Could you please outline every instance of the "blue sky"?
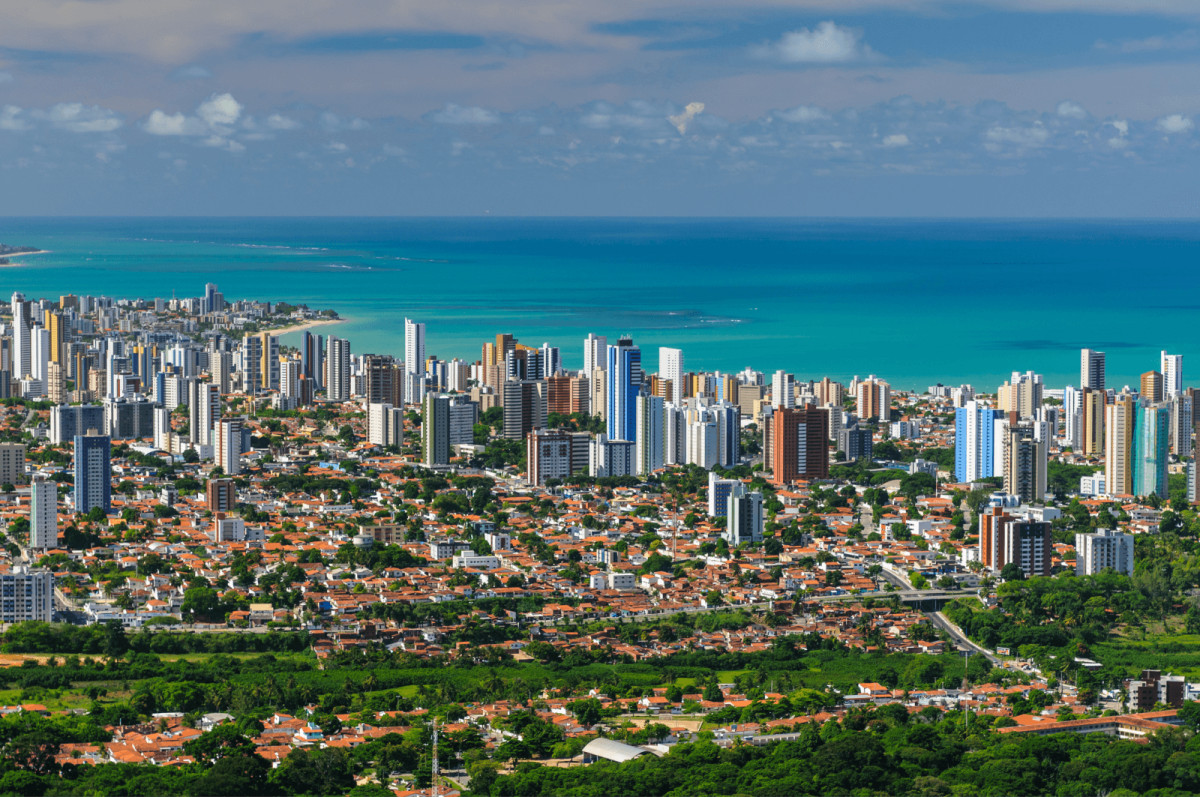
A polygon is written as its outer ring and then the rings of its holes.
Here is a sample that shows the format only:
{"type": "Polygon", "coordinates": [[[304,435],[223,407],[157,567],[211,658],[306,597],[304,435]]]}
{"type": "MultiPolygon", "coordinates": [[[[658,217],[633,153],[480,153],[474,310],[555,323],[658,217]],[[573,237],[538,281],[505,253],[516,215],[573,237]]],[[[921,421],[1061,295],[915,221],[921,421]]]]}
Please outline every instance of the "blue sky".
{"type": "Polygon", "coordinates": [[[563,2],[559,0],[306,0],[57,0],[9,5],[0,31],[0,214],[466,214],[914,216],[1196,216],[1200,157],[1200,1],[1186,0],[1020,0],[946,3],[933,0],[563,2]]]}

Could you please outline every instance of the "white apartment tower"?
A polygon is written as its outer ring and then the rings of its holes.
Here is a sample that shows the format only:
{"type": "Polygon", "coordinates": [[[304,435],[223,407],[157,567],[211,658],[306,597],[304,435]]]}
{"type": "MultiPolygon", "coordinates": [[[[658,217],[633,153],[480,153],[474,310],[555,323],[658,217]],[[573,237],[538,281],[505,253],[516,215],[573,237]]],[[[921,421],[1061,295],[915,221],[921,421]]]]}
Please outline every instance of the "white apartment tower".
{"type": "Polygon", "coordinates": [[[1107,568],[1111,568],[1118,573],[1132,576],[1134,566],[1134,539],[1132,535],[1108,529],[1101,529],[1092,534],[1075,534],[1076,563],[1076,572],[1078,576],[1095,575],[1107,568]]]}
{"type": "Polygon", "coordinates": [[[405,368],[404,401],[408,404],[417,404],[421,402],[424,396],[426,348],[425,343],[426,325],[406,318],[404,323],[405,333],[405,368]]]}
{"type": "Polygon", "coordinates": [[[58,547],[58,506],[57,483],[35,475],[31,483],[30,518],[30,547],[36,550],[48,550],[58,547]]]}
{"type": "Polygon", "coordinates": [[[659,352],[659,367],[660,377],[668,383],[667,401],[677,404],[682,403],[683,391],[684,360],[682,351],[676,348],[660,347],[659,352]]]}
{"type": "Polygon", "coordinates": [[[777,408],[785,408],[790,409],[795,407],[795,400],[794,379],[793,375],[778,369],[774,374],[772,382],[772,405],[777,408]]]}
{"type": "Polygon", "coordinates": [[[640,395],[636,399],[636,416],[635,471],[636,475],[646,475],[664,467],[664,422],[665,414],[663,397],[640,395]]]}
{"type": "Polygon", "coordinates": [[[1183,356],[1169,354],[1165,351],[1160,351],[1161,364],[1160,371],[1163,375],[1164,395],[1169,399],[1182,394],[1182,364],[1183,356]]]}
{"type": "Polygon", "coordinates": [[[592,378],[596,369],[607,370],[607,337],[589,333],[584,342],[584,363],[583,374],[592,378]]]}

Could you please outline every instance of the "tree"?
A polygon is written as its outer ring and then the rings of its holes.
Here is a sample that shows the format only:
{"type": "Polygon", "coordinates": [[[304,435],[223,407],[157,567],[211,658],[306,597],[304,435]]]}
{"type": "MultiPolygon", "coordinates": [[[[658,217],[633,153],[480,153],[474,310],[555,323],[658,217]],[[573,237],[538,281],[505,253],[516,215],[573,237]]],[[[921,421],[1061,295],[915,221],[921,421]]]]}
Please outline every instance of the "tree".
{"type": "Polygon", "coordinates": [[[234,723],[224,723],[194,739],[184,743],[184,751],[198,761],[211,763],[228,756],[254,756],[255,746],[234,723]]]}
{"type": "Polygon", "coordinates": [[[719,702],[724,700],[724,695],[715,679],[707,684],[702,694],[702,699],[707,702],[719,702]]]}
{"type": "Polygon", "coordinates": [[[1019,581],[1024,580],[1025,576],[1024,572],[1018,564],[1014,562],[1008,562],[1001,570],[1001,578],[1005,581],[1019,581]]]}
{"type": "Polygon", "coordinates": [[[599,722],[601,718],[601,706],[599,702],[595,697],[582,700],[577,700],[567,704],[567,708],[571,711],[582,726],[590,728],[599,722]]]}

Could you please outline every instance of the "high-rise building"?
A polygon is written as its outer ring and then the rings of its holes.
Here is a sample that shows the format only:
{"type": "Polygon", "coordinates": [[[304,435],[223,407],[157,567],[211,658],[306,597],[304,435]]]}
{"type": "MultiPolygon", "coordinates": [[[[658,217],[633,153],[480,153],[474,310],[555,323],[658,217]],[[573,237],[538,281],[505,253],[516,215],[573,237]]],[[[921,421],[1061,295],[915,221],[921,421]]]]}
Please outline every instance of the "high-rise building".
{"type": "Polygon", "coordinates": [[[0,443],[0,484],[10,484],[14,485],[26,481],[25,473],[27,453],[25,443],[0,443]]]}
{"type": "Polygon", "coordinates": [[[404,402],[410,404],[419,404],[423,398],[425,385],[426,355],[425,335],[426,325],[406,318],[404,323],[405,335],[405,371],[406,377],[404,385],[405,392],[404,402]]]}
{"type": "MultiPolygon", "coordinates": [[[[256,335],[244,335],[240,351],[240,364],[241,382],[243,391],[249,394],[254,394],[260,388],[263,379],[262,375],[263,355],[262,338],[256,335]]],[[[111,373],[111,364],[108,369],[111,373]]]]}
{"type": "Polygon", "coordinates": [[[1105,391],[1101,389],[1083,388],[1081,392],[1081,410],[1080,426],[1081,430],[1080,451],[1084,456],[1099,457],[1105,453],[1105,425],[1107,404],[1105,391]]]}
{"type": "Polygon", "coordinates": [[[214,446],[213,431],[222,411],[222,404],[218,384],[190,380],[188,387],[189,442],[201,446],[214,446]]]}
{"type": "Polygon", "coordinates": [[[596,369],[607,370],[607,337],[589,333],[584,341],[583,362],[582,372],[584,376],[591,377],[596,369]]]}
{"type": "Polygon", "coordinates": [[[1026,577],[1045,576],[1050,575],[1053,546],[1050,523],[1023,519],[1012,519],[1001,522],[996,547],[996,562],[995,569],[1000,570],[1009,563],[1015,563],[1020,567],[1026,577]]]}
{"type": "Polygon", "coordinates": [[[1165,398],[1172,398],[1179,395],[1183,392],[1182,375],[1182,355],[1175,355],[1169,354],[1165,351],[1160,351],[1160,358],[1161,363],[1160,370],[1163,376],[1165,398]]]}
{"type": "Polygon", "coordinates": [[[1015,413],[1019,419],[1031,419],[1035,417],[1043,399],[1043,381],[1042,376],[1031,371],[1025,373],[1013,372],[1010,381],[1003,384],[997,389],[997,409],[1004,413],[1015,413]]]}
{"type": "Polygon", "coordinates": [[[1107,406],[1105,424],[1106,439],[1105,454],[1105,483],[1108,494],[1115,496],[1127,496],[1134,495],[1133,465],[1136,415],[1136,403],[1133,396],[1125,392],[1116,396],[1114,403],[1107,406]]]}
{"type": "Polygon", "coordinates": [[[1137,405],[1136,410],[1135,435],[1133,445],[1132,494],[1142,498],[1154,494],[1165,499],[1168,495],[1167,469],[1169,445],[1169,411],[1167,407],[1137,405]]]}
{"type": "Polygon", "coordinates": [[[14,565],[10,572],[0,574],[0,623],[11,623],[37,621],[42,622],[49,622],[53,619],[54,603],[54,575],[49,570],[31,569],[21,565],[14,565]]]}
{"type": "Polygon", "coordinates": [[[713,518],[718,517],[725,517],[728,513],[729,501],[731,497],[742,495],[746,493],[745,484],[739,479],[721,479],[716,472],[710,471],[708,475],[708,495],[707,500],[709,516],[713,518]]]}
{"type": "Polygon", "coordinates": [[[259,333],[259,348],[260,363],[258,368],[260,379],[258,387],[264,390],[277,390],[279,386],[280,371],[279,348],[279,342],[278,337],[272,335],[268,332],[259,333]]]}
{"type": "Polygon", "coordinates": [[[350,341],[330,335],[328,350],[328,375],[326,381],[326,393],[329,400],[337,402],[349,401],[351,397],[350,375],[351,371],[351,364],[350,341]]]}
{"type": "Polygon", "coordinates": [[[12,339],[13,343],[13,359],[12,380],[17,381],[31,374],[32,367],[31,336],[31,307],[30,303],[25,302],[23,294],[14,291],[11,302],[13,321],[12,339]]]}
{"type": "Polygon", "coordinates": [[[979,539],[978,543],[979,557],[982,564],[989,569],[998,570],[1002,565],[997,563],[999,559],[1000,532],[1003,523],[1014,518],[998,506],[984,507],[979,516],[979,539]]]}
{"type": "Polygon", "coordinates": [[[301,363],[301,370],[305,378],[313,380],[319,388],[324,387],[323,383],[325,352],[323,336],[313,335],[308,331],[304,331],[302,337],[300,349],[301,363]]]}
{"type": "Polygon", "coordinates": [[[241,473],[241,456],[243,452],[243,420],[239,417],[228,417],[220,419],[214,430],[215,444],[215,466],[222,468],[226,476],[233,476],[241,473]]]}
{"type": "Polygon", "coordinates": [[[605,434],[598,434],[591,440],[589,455],[589,475],[595,478],[613,477],[635,475],[635,445],[633,441],[621,440],[609,440],[605,434]]]}
{"type": "Polygon", "coordinates": [[[636,441],[636,400],[642,384],[641,353],[629,337],[621,337],[615,346],[608,346],[608,389],[607,393],[608,407],[607,425],[608,437],[613,440],[636,441]]]}
{"type": "Polygon", "coordinates": [[[43,551],[58,547],[58,503],[57,484],[53,481],[44,478],[39,475],[33,478],[30,488],[30,514],[29,518],[30,528],[29,539],[31,548],[43,551]]]}
{"type": "Polygon", "coordinates": [[[367,407],[367,441],[372,444],[387,447],[400,447],[403,443],[403,428],[404,412],[402,407],[396,407],[389,403],[369,403],[367,407]]]}
{"type": "Polygon", "coordinates": [[[1121,574],[1132,576],[1134,567],[1134,539],[1132,535],[1108,529],[1100,529],[1095,534],[1077,533],[1075,537],[1076,563],[1076,574],[1081,576],[1095,575],[1109,568],[1121,574]]]}
{"type": "Polygon", "coordinates": [[[660,347],[659,352],[659,374],[667,383],[666,401],[677,404],[682,402],[683,395],[684,359],[682,350],[676,348],[660,347]]]}
{"type": "Polygon", "coordinates": [[[829,464],[828,447],[828,410],[811,407],[794,409],[775,409],[765,420],[766,431],[765,436],[770,452],[774,484],[785,485],[799,478],[811,479],[827,477],[829,464]]]}
{"type": "Polygon", "coordinates": [[[740,407],[727,401],[721,401],[708,408],[708,415],[715,421],[717,428],[717,458],[716,463],[722,467],[729,468],[735,467],[740,461],[740,450],[741,412],[740,407]]]}
{"type": "Polygon", "coordinates": [[[1035,426],[1031,423],[1017,423],[1006,427],[1003,440],[1004,482],[1004,491],[1027,503],[1044,501],[1047,486],[1047,439],[1035,435],[1035,426]]]}
{"type": "Polygon", "coordinates": [[[568,432],[561,430],[538,429],[531,432],[526,439],[527,453],[527,479],[531,484],[542,486],[550,479],[563,480],[582,470],[586,471],[588,466],[590,439],[590,435],[568,432]]]}
{"type": "Polygon", "coordinates": [[[1193,453],[1194,408],[1193,399],[1188,393],[1183,392],[1169,399],[1168,405],[1170,414],[1169,439],[1171,452],[1180,458],[1191,457],[1193,453]]]}
{"type": "Polygon", "coordinates": [[[426,466],[432,467],[449,465],[451,453],[450,434],[450,397],[445,395],[430,393],[425,396],[423,403],[422,438],[423,461],[426,466]]]}
{"type": "Polygon", "coordinates": [[[1163,374],[1156,371],[1149,371],[1142,374],[1140,380],[1140,395],[1146,401],[1152,404],[1156,404],[1164,400],[1163,374]]]}
{"type": "Polygon", "coordinates": [[[503,419],[502,436],[507,439],[524,440],[532,430],[546,427],[548,416],[547,408],[548,387],[545,381],[539,380],[504,381],[501,392],[503,403],[503,419]]]}
{"type": "Polygon", "coordinates": [[[719,464],[719,432],[716,418],[705,412],[701,411],[694,414],[687,426],[687,463],[710,469],[719,464]]]}
{"type": "Polygon", "coordinates": [[[732,546],[744,543],[756,543],[762,541],[764,528],[763,493],[757,492],[732,496],[728,500],[728,510],[726,526],[721,536],[732,546]]]}
{"type": "Polygon", "coordinates": [[[94,508],[99,508],[107,514],[111,509],[111,444],[109,436],[100,434],[94,429],[89,429],[86,434],[77,434],[74,438],[74,506],[76,513],[87,514],[94,508]]]}
{"type": "Polygon", "coordinates": [[[1105,380],[1105,353],[1085,348],[1081,350],[1081,368],[1080,387],[1100,391],[1104,391],[1106,387],[1105,380]]]}
{"type": "MultiPolygon", "coordinates": [[[[857,426],[842,429],[838,435],[838,450],[844,453],[846,462],[854,462],[860,459],[870,460],[873,453],[873,439],[871,431],[857,426]]],[[[835,413],[831,410],[831,416],[835,413]]]]}
{"type": "Polygon", "coordinates": [[[665,414],[663,398],[657,396],[639,395],[636,399],[636,430],[635,471],[636,475],[647,475],[664,467],[664,424],[665,414]]]}
{"type": "Polygon", "coordinates": [[[771,400],[773,406],[780,409],[791,409],[795,407],[795,392],[793,375],[780,370],[773,374],[771,400]]]}
{"type": "Polygon", "coordinates": [[[1002,412],[986,407],[980,402],[971,399],[965,406],[956,409],[955,464],[955,480],[960,483],[968,483],[993,476],[997,447],[1000,443],[995,437],[995,422],[1002,417],[1002,412]]]}
{"type": "Polygon", "coordinates": [[[236,489],[232,478],[217,478],[208,480],[206,484],[206,508],[213,513],[225,513],[233,511],[237,503],[236,489]]]}
{"type": "Polygon", "coordinates": [[[856,413],[860,419],[866,420],[876,418],[886,421],[890,418],[891,391],[889,383],[879,379],[871,374],[867,379],[859,382],[856,388],[856,413]]]}

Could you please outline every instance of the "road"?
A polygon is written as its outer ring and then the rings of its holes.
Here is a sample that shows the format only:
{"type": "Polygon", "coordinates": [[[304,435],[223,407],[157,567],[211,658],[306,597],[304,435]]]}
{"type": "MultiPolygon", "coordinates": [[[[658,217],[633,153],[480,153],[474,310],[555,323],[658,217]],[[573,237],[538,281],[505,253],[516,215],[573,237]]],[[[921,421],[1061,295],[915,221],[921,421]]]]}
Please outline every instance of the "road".
{"type": "Polygon", "coordinates": [[[1000,666],[1003,661],[993,653],[971,641],[959,627],[953,623],[941,612],[925,612],[932,624],[949,635],[959,648],[983,655],[995,666],[1000,666]]]}

